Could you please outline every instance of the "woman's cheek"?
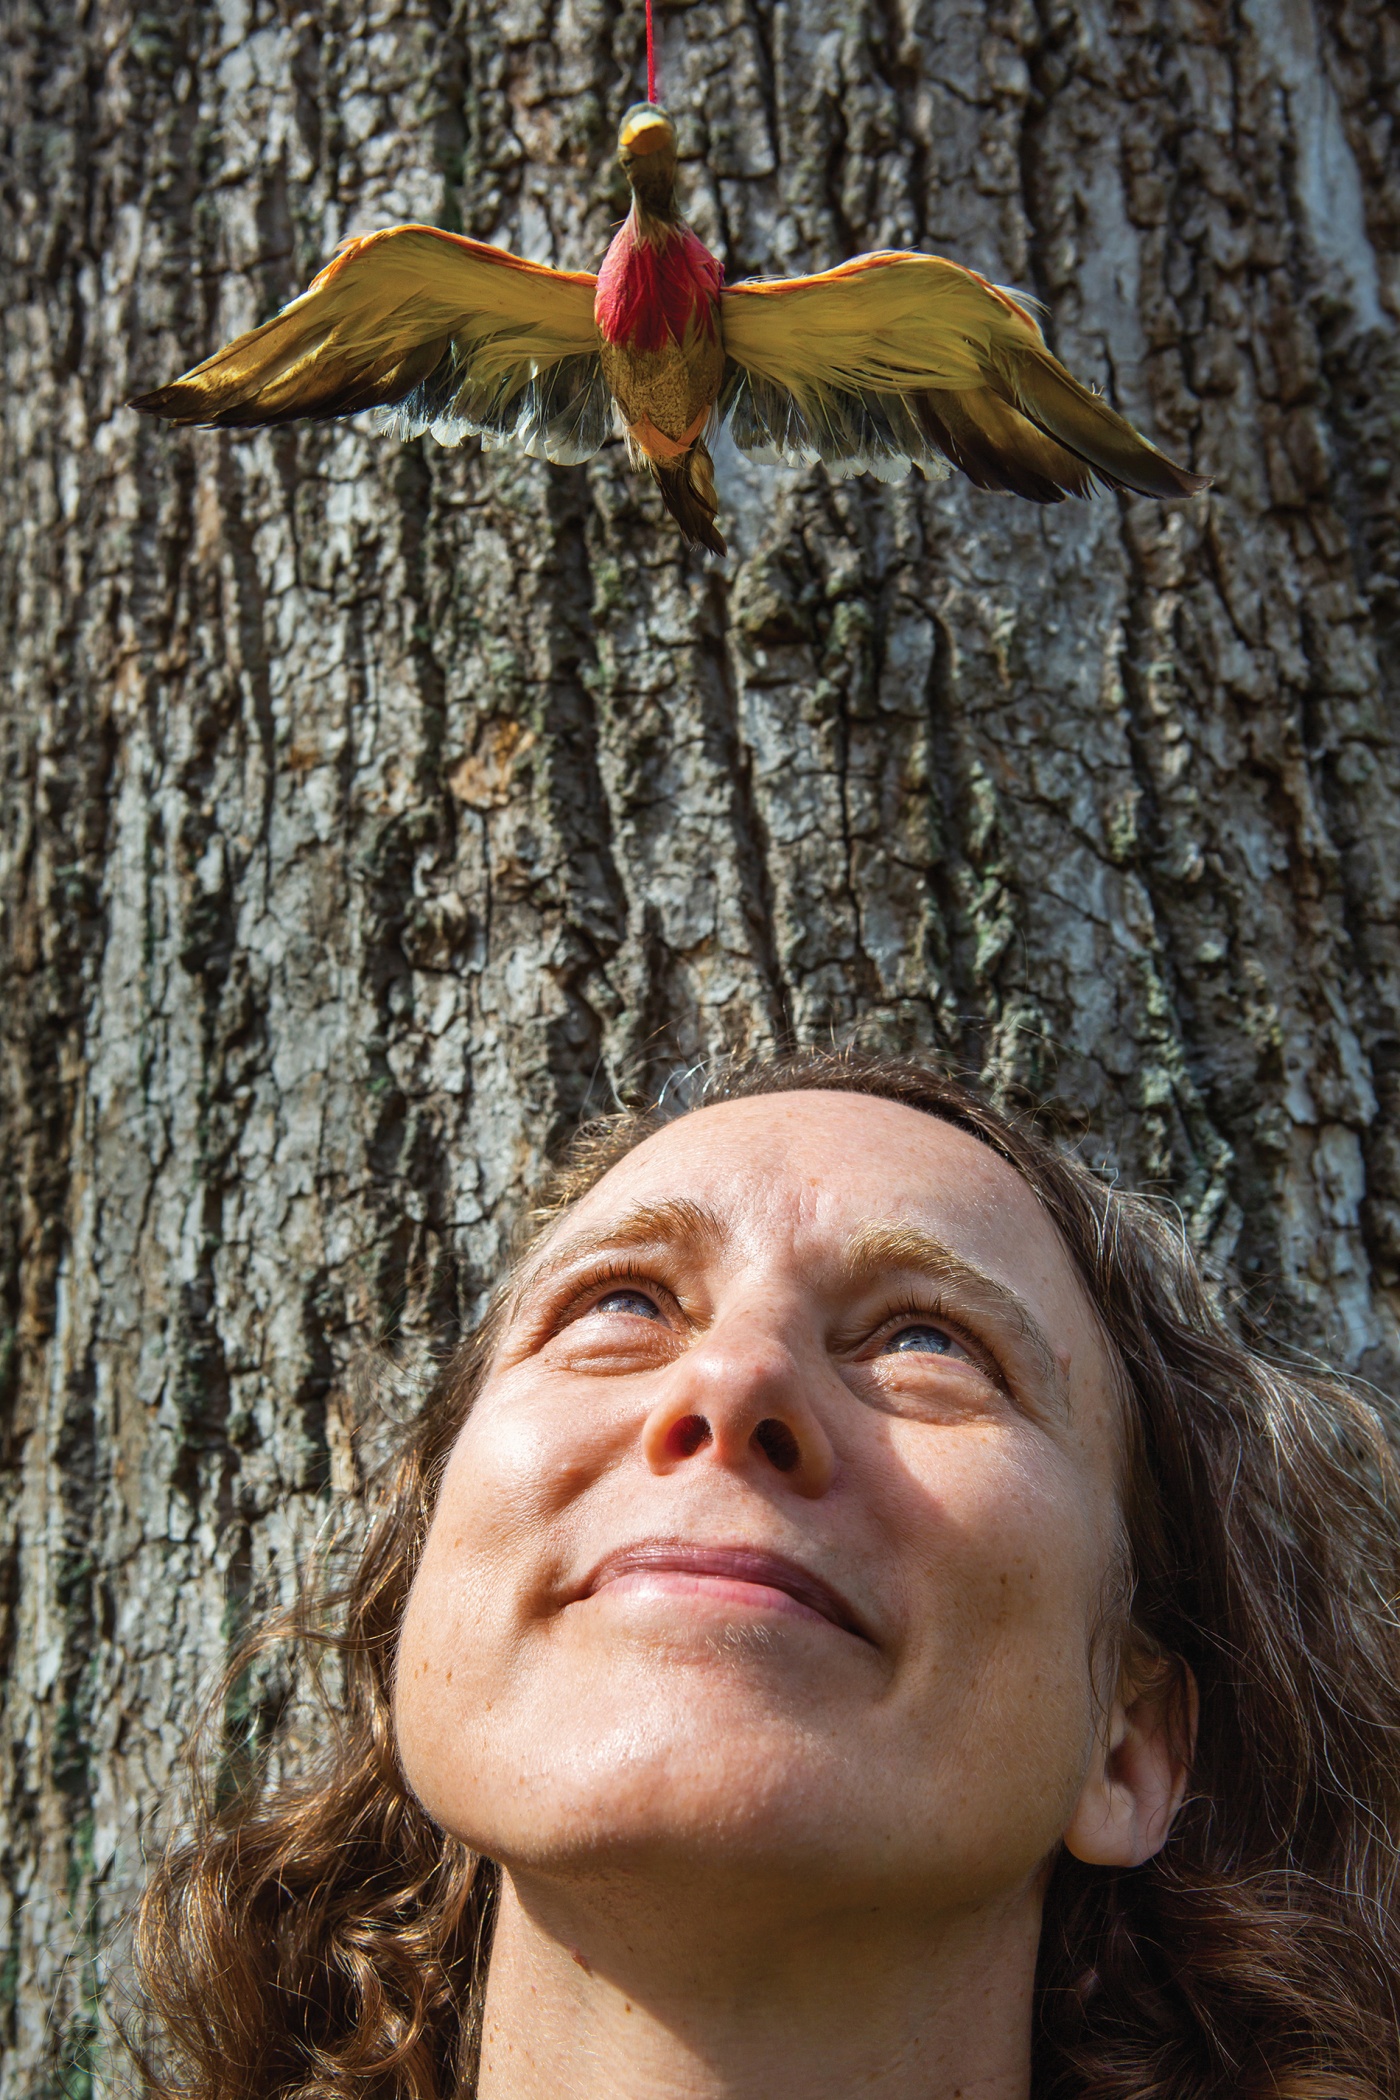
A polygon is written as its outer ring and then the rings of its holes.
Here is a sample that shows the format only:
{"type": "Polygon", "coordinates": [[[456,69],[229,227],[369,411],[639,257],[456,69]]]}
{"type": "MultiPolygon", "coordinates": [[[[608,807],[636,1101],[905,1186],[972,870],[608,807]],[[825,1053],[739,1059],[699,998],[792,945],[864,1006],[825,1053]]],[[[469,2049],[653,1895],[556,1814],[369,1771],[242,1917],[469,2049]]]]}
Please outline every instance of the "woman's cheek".
{"type": "Polygon", "coordinates": [[[444,1478],[443,1501],[453,1487],[460,1505],[490,1506],[508,1535],[513,1527],[529,1527],[556,1517],[613,1462],[646,1415],[634,1380],[590,1375],[532,1359],[488,1383],[465,1423],[444,1478]]]}
{"type": "Polygon", "coordinates": [[[925,1601],[928,1644],[914,1660],[924,1739],[941,1743],[983,1844],[993,1829],[1001,1832],[1007,1857],[1034,1857],[1054,1844],[1079,1792],[1093,1741],[1096,1713],[1090,1676],[1090,1648],[1104,1583],[1099,1529],[1087,1483],[1067,1455],[1028,1425],[1024,1433],[964,1454],[964,1463],[944,1469],[936,1542],[926,1557],[930,1575],[925,1601]]]}
{"type": "Polygon", "coordinates": [[[591,1381],[550,1379],[546,1393],[536,1378],[516,1373],[487,1386],[467,1419],[449,1460],[401,1632],[396,1679],[396,1720],[406,1761],[414,1743],[448,1735],[456,1746],[506,1690],[521,1638],[555,1607],[570,1540],[569,1514],[608,1465],[618,1442],[617,1409],[591,1381]]]}
{"type": "Polygon", "coordinates": [[[1067,1454],[1037,1427],[1024,1423],[991,1423],[945,1432],[902,1423],[904,1492],[893,1516],[893,1529],[923,1544],[915,1560],[927,1573],[922,1615],[934,1645],[983,1646],[983,1666],[995,1670],[999,1654],[1010,1671],[1023,1669],[1027,1652],[1048,1659],[1069,1652],[1082,1657],[1097,1593],[1102,1588],[1100,1530],[1090,1506],[1089,1484],[1067,1454]]]}

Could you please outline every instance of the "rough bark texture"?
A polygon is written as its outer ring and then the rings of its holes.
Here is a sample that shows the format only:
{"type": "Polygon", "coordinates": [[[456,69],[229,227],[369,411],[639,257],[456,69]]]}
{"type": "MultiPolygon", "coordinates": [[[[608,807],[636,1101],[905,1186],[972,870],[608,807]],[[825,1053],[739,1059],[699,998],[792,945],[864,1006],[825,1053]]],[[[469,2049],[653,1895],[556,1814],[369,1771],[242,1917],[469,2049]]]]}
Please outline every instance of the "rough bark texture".
{"type": "Polygon", "coordinates": [[[349,232],[421,217],[574,266],[595,266],[621,205],[614,125],[641,81],[641,0],[327,0],[319,9],[263,0],[1,0],[0,262],[3,723],[3,1415],[0,1419],[0,2095],[10,2100],[124,2089],[101,2010],[124,1911],[167,1816],[188,1719],[249,1596],[285,1591],[328,1506],[357,1483],[357,1366],[458,1332],[492,1270],[524,1182],[561,1133],[626,1075],[656,1076],[737,1038],[935,1043],[1012,1095],[1045,1095],[1068,1138],[1177,1200],[1214,1269],[1289,1338],[1385,1379],[1400,1275],[1400,775],[1395,744],[1400,36],[1383,0],[701,0],[663,15],[662,80],[681,125],[692,219],[734,275],[815,267],[881,244],[938,249],[1045,299],[1056,346],[1170,450],[1217,477],[1211,497],[1175,508],[1107,498],[1046,513],[955,484],[889,488],[719,461],[732,561],[690,558],[615,446],[588,470],[378,440],[350,426],[231,437],[155,429],[120,405],[276,308],[349,232]]]}

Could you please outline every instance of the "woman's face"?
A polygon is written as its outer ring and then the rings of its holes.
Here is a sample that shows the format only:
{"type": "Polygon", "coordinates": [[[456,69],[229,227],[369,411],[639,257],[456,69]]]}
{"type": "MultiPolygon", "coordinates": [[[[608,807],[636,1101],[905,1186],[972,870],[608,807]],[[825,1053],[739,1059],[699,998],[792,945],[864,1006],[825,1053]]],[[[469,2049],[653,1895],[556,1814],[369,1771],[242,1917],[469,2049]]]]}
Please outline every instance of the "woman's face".
{"type": "Polygon", "coordinates": [[[1090,1650],[1116,1560],[1119,1421],[1105,1349],[1067,1254],[1025,1183],[986,1147],[903,1105],[813,1091],[720,1104],[678,1120],[624,1159],[558,1224],[521,1273],[488,1377],[453,1450],[403,1629],[395,1710],[408,1780],[440,1825],[517,1871],[593,1874],[611,1868],[731,1876],[938,1908],[1030,1888],[1073,1814],[1103,1727],[1090,1650]]]}

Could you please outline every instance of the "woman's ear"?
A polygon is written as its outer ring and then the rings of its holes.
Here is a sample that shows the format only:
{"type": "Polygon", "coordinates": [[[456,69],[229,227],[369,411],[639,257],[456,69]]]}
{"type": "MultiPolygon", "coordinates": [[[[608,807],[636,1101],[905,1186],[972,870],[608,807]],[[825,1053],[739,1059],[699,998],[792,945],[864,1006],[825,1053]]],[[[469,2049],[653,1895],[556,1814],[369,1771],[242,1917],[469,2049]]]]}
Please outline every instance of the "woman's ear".
{"type": "Polygon", "coordinates": [[[1063,1835],[1067,1850],[1086,1864],[1134,1868],[1156,1855],[1165,1843],[1185,1793],[1196,1736],[1198,1697],[1194,1675],[1184,1663],[1169,1659],[1127,1669],[1094,1751],[1094,1763],[1063,1835]]]}

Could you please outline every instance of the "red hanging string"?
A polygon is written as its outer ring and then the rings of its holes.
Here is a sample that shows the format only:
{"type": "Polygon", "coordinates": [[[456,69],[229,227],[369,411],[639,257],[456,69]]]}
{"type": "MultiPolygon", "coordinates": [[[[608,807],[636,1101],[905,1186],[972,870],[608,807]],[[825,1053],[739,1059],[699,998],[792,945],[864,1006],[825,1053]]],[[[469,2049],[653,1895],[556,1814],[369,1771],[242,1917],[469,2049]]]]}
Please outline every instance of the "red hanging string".
{"type": "Polygon", "coordinates": [[[652,0],[646,0],[645,13],[646,25],[647,73],[647,98],[649,103],[655,105],[657,101],[656,74],[653,27],[653,9],[652,0]]]}

